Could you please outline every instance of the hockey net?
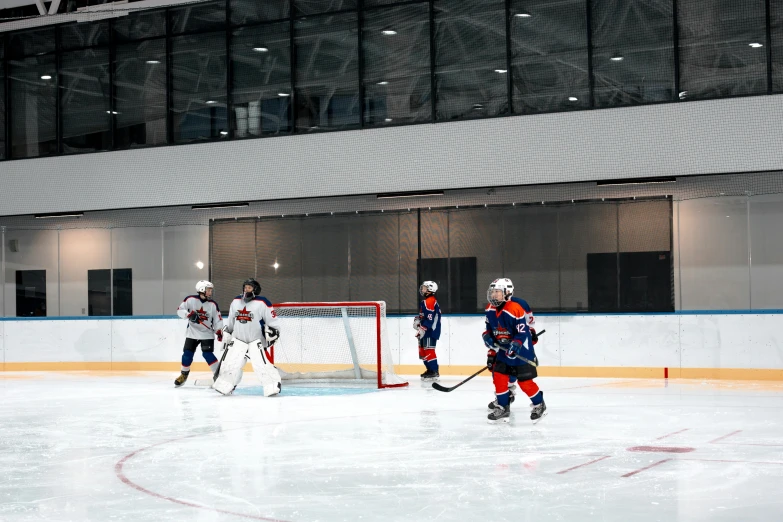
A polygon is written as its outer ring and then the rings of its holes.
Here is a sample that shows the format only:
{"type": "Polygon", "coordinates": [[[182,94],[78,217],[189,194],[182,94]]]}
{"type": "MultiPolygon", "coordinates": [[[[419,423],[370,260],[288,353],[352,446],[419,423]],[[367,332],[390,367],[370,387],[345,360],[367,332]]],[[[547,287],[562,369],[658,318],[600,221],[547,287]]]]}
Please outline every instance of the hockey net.
{"type": "Polygon", "coordinates": [[[281,336],[272,349],[270,354],[284,381],[293,382],[363,382],[377,384],[378,388],[400,387],[409,384],[394,373],[391,349],[387,335],[386,314],[386,302],[295,302],[274,304],[275,311],[281,320],[281,336]]]}

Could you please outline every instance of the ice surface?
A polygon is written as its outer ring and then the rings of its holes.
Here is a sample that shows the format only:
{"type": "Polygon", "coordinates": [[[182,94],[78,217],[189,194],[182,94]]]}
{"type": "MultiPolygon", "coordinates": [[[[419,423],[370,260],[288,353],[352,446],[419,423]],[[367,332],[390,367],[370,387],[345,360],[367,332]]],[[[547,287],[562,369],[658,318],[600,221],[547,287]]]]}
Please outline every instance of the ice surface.
{"type": "MultiPolygon", "coordinates": [[[[323,387],[284,388],[283,396],[265,399],[250,376],[231,398],[190,385],[176,390],[171,383],[177,374],[0,373],[0,521],[238,521],[242,520],[315,521],[635,521],[783,521],[783,383],[671,381],[541,378],[549,413],[537,426],[529,422],[527,401],[518,397],[510,424],[488,425],[486,405],[493,397],[489,378],[477,378],[452,393],[440,393],[412,379],[410,389],[381,390],[323,387]]],[[[444,386],[460,379],[442,379],[444,386]]]]}

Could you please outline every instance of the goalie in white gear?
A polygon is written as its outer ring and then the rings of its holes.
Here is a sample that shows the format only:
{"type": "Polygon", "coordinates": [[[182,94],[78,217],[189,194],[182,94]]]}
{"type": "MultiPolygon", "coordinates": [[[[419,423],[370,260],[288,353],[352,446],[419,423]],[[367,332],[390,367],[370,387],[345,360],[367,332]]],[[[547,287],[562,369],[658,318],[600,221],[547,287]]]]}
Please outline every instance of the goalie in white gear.
{"type": "Polygon", "coordinates": [[[275,312],[270,301],[260,295],[261,288],[258,282],[253,279],[247,279],[243,285],[243,293],[235,298],[231,306],[223,328],[225,348],[213,387],[217,391],[225,395],[231,394],[241,380],[246,357],[250,359],[254,371],[260,380],[264,390],[264,396],[277,395],[281,390],[281,378],[279,372],[270,361],[267,349],[279,338],[280,328],[280,321],[275,312]]]}

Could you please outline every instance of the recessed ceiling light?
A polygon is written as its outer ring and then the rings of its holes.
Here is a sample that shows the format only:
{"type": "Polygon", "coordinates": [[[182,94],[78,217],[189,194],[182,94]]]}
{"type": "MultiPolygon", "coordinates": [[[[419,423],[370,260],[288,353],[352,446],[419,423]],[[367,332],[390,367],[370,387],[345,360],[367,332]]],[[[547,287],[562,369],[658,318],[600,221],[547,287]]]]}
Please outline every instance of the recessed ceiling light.
{"type": "Polygon", "coordinates": [[[229,134],[228,131],[220,131],[220,134],[224,136],[227,136],[229,134]]]}
{"type": "Polygon", "coordinates": [[[207,103],[205,104],[215,104],[218,102],[214,100],[209,100],[205,102],[207,103]]]}
{"type": "Polygon", "coordinates": [[[276,260],[275,263],[272,265],[275,270],[277,270],[279,267],[280,266],[276,260]]]}
{"type": "Polygon", "coordinates": [[[756,42],[754,42],[749,44],[749,46],[753,48],[758,48],[763,47],[763,44],[756,42]]]}
{"type": "Polygon", "coordinates": [[[620,61],[621,61],[625,58],[621,55],[611,56],[610,60],[619,62],[620,61]]]}
{"type": "Polygon", "coordinates": [[[530,18],[532,15],[528,13],[518,13],[514,15],[516,16],[514,17],[525,18],[530,18]]]}
{"type": "Polygon", "coordinates": [[[270,50],[266,47],[255,47],[254,46],[253,51],[260,52],[267,52],[270,50]]]}
{"type": "Polygon", "coordinates": [[[201,261],[197,261],[195,264],[196,267],[201,270],[204,266],[204,263],[201,261]]]}
{"type": "Polygon", "coordinates": [[[387,81],[381,81],[376,83],[379,85],[387,85],[390,83],[387,81]]]}
{"type": "Polygon", "coordinates": [[[569,97],[568,100],[572,102],[578,101],[578,99],[579,98],[571,96],[573,97],[569,97]]]}
{"type": "Polygon", "coordinates": [[[397,31],[393,30],[383,30],[381,34],[389,36],[393,35],[397,35],[398,34],[397,31]]]}
{"type": "Polygon", "coordinates": [[[51,80],[52,78],[52,76],[50,75],[42,75],[40,78],[43,80],[51,80]]]}
{"type": "Polygon", "coordinates": [[[162,63],[158,60],[148,60],[147,59],[146,64],[159,64],[162,63]]]}
{"type": "Polygon", "coordinates": [[[685,99],[687,97],[688,93],[688,91],[683,91],[679,93],[679,98],[681,99],[685,99]]]}
{"type": "Polygon", "coordinates": [[[278,93],[278,96],[283,97],[289,97],[290,95],[290,93],[287,93],[282,92],[278,93]]]}
{"type": "Polygon", "coordinates": [[[391,118],[385,118],[385,120],[383,121],[387,122],[391,122],[394,120],[391,118]]]}
{"type": "Polygon", "coordinates": [[[497,73],[504,74],[508,72],[507,69],[495,69],[496,74],[497,73]]]}

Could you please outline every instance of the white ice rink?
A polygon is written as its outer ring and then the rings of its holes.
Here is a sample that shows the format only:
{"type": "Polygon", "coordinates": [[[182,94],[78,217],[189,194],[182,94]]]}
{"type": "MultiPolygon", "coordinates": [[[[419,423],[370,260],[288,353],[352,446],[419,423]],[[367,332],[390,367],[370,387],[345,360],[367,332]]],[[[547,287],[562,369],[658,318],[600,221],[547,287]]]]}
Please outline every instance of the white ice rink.
{"type": "Polygon", "coordinates": [[[530,423],[525,399],[517,399],[510,424],[488,425],[486,404],[493,398],[490,380],[480,377],[451,393],[441,393],[412,380],[410,389],[370,390],[284,387],[282,396],[264,399],[250,374],[231,398],[191,385],[176,390],[171,383],[177,374],[0,373],[0,520],[7,522],[36,521],[343,521],[685,521],[783,521],[783,383],[673,381],[540,378],[550,414],[535,426],[530,423]]]}

